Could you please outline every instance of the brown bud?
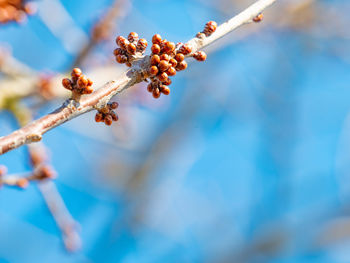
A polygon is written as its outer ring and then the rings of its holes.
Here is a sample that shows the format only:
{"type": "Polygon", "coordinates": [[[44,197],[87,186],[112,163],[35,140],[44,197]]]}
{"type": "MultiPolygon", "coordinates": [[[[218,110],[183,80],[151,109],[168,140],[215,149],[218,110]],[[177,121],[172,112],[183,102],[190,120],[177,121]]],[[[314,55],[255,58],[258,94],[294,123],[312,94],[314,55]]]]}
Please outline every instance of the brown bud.
{"type": "Polygon", "coordinates": [[[167,76],[172,76],[176,75],[176,69],[173,67],[171,67],[165,72],[169,75],[167,76]]]}
{"type": "Polygon", "coordinates": [[[128,59],[127,56],[123,55],[117,55],[116,57],[116,61],[121,64],[126,63],[128,59]]]}
{"type": "Polygon", "coordinates": [[[154,76],[157,75],[159,71],[157,66],[151,66],[149,72],[150,74],[154,76]]]}
{"type": "Polygon", "coordinates": [[[155,54],[159,54],[161,49],[160,50],[160,46],[157,44],[153,44],[151,48],[152,53],[155,54]]]}
{"type": "Polygon", "coordinates": [[[109,103],[108,105],[110,108],[111,109],[117,109],[119,105],[117,102],[111,102],[113,103],[109,103]]]}
{"type": "Polygon", "coordinates": [[[190,52],[191,54],[192,48],[187,44],[182,45],[179,49],[179,53],[181,53],[185,55],[189,54],[190,52]]]}
{"type": "Polygon", "coordinates": [[[130,42],[134,42],[138,41],[139,37],[137,33],[135,32],[131,32],[130,34],[129,32],[128,39],[130,42]]]}
{"type": "Polygon", "coordinates": [[[257,23],[262,21],[263,19],[263,14],[262,13],[258,14],[255,18],[254,16],[253,21],[257,23]]]}
{"type": "Polygon", "coordinates": [[[171,42],[166,42],[164,46],[164,52],[168,54],[171,54],[175,49],[175,43],[171,42]]]}
{"type": "Polygon", "coordinates": [[[81,75],[78,80],[77,83],[77,84],[80,89],[85,88],[88,84],[89,82],[87,78],[85,77],[87,76],[81,75]]]}
{"type": "Polygon", "coordinates": [[[127,62],[124,64],[128,67],[131,67],[133,65],[129,62],[127,62]]]}
{"type": "Polygon", "coordinates": [[[144,52],[146,49],[148,45],[148,41],[147,43],[146,39],[140,39],[137,44],[137,50],[140,52],[144,52]]]}
{"type": "Polygon", "coordinates": [[[122,36],[118,36],[116,39],[116,43],[119,47],[121,42],[127,40],[122,36]]]}
{"type": "Polygon", "coordinates": [[[66,78],[65,77],[62,81],[62,83],[63,87],[69,90],[72,90],[72,84],[70,79],[66,78]]]}
{"type": "Polygon", "coordinates": [[[169,61],[170,60],[170,56],[166,54],[162,54],[160,57],[160,61],[161,60],[169,61]]]}
{"type": "Polygon", "coordinates": [[[155,88],[155,90],[154,88],[152,94],[154,98],[159,98],[160,96],[160,92],[159,88],[155,88]]]}
{"type": "Polygon", "coordinates": [[[120,48],[116,48],[113,53],[114,53],[115,56],[119,55],[123,55],[124,53],[122,49],[120,48]]]}
{"type": "Polygon", "coordinates": [[[87,86],[83,89],[82,94],[91,94],[93,92],[93,88],[91,86],[87,86]]]}
{"type": "Polygon", "coordinates": [[[152,38],[152,43],[155,44],[160,44],[162,40],[161,36],[159,34],[155,34],[152,38]]]}
{"type": "Polygon", "coordinates": [[[158,65],[159,61],[160,63],[160,59],[159,55],[153,55],[151,58],[151,65],[158,65]]]}
{"type": "Polygon", "coordinates": [[[171,58],[169,62],[172,66],[172,67],[176,67],[177,63],[177,60],[173,58],[171,58]]]}
{"type": "Polygon", "coordinates": [[[163,84],[168,86],[172,84],[172,80],[170,78],[166,78],[168,79],[162,82],[163,84]]]}
{"type": "Polygon", "coordinates": [[[88,87],[85,87],[84,91],[83,89],[83,94],[91,94],[94,90],[91,86],[86,86],[88,87]]]}
{"type": "Polygon", "coordinates": [[[99,109],[100,112],[104,114],[108,114],[110,110],[108,106],[104,106],[103,108],[99,109]]]}
{"type": "Polygon", "coordinates": [[[197,60],[198,61],[205,61],[207,57],[206,53],[202,51],[200,51],[196,52],[193,56],[193,58],[197,60]]]}
{"type": "MultiPolygon", "coordinates": [[[[129,41],[123,37],[120,37],[119,40],[119,42],[117,43],[120,47],[121,49],[126,50],[129,43],[129,41]]],[[[118,37],[117,40],[118,42],[118,37]]]]}
{"type": "Polygon", "coordinates": [[[156,77],[158,77],[159,81],[163,82],[167,80],[168,78],[168,77],[167,73],[164,72],[160,74],[156,77]]]}
{"type": "Polygon", "coordinates": [[[119,118],[117,114],[113,111],[110,112],[110,116],[111,116],[113,121],[118,121],[119,118]]]}
{"type": "Polygon", "coordinates": [[[187,68],[187,64],[186,61],[183,61],[179,63],[178,64],[176,68],[177,71],[185,70],[187,68]]]}
{"type": "Polygon", "coordinates": [[[148,92],[152,92],[153,90],[153,85],[151,83],[147,85],[147,90],[148,92]]]}
{"type": "Polygon", "coordinates": [[[175,58],[177,62],[182,62],[183,61],[185,57],[182,53],[177,53],[179,54],[176,54],[175,58]]]}
{"type": "Polygon", "coordinates": [[[158,66],[159,70],[162,72],[166,71],[170,66],[168,62],[164,60],[161,60],[158,66]]]}
{"type": "Polygon", "coordinates": [[[206,23],[203,33],[207,36],[209,36],[216,31],[217,27],[217,23],[214,21],[210,21],[206,23]]]}
{"type": "Polygon", "coordinates": [[[200,32],[199,31],[196,35],[197,38],[202,39],[206,37],[206,35],[204,33],[200,32]]]}
{"type": "Polygon", "coordinates": [[[96,113],[95,117],[95,121],[98,122],[104,121],[103,120],[103,114],[99,112],[97,113],[96,113]]]}
{"type": "Polygon", "coordinates": [[[112,116],[111,117],[109,113],[108,115],[105,116],[104,121],[106,125],[110,126],[111,125],[113,121],[112,116]]]}
{"type": "Polygon", "coordinates": [[[160,91],[165,95],[169,95],[170,94],[170,90],[168,86],[164,85],[161,85],[160,87],[160,91]]]}
{"type": "Polygon", "coordinates": [[[129,43],[127,47],[128,54],[129,53],[133,55],[136,53],[136,45],[132,43],[129,43]]]}
{"type": "Polygon", "coordinates": [[[74,77],[78,78],[82,75],[82,71],[78,68],[74,68],[71,73],[71,76],[74,77]]]}

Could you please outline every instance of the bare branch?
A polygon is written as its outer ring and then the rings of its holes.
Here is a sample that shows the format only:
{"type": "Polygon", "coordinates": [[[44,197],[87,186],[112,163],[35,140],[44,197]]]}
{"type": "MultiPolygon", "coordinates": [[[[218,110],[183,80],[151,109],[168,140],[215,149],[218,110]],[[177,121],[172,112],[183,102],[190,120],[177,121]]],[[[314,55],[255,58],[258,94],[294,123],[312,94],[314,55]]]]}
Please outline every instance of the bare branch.
{"type": "MultiPolygon", "coordinates": [[[[91,94],[84,97],[78,102],[71,100],[67,100],[62,106],[51,113],[41,118],[6,136],[0,138],[0,155],[28,143],[40,141],[44,133],[80,115],[103,106],[115,95],[132,86],[137,83],[141,82],[149,77],[147,71],[149,64],[149,56],[145,56],[134,63],[131,69],[121,75],[118,79],[110,81],[101,88],[91,94]]],[[[277,0],[260,0],[241,13],[219,26],[216,31],[211,36],[203,38],[194,38],[186,43],[192,47],[192,54],[214,42],[240,26],[247,23],[251,23],[252,19],[277,0]]]]}

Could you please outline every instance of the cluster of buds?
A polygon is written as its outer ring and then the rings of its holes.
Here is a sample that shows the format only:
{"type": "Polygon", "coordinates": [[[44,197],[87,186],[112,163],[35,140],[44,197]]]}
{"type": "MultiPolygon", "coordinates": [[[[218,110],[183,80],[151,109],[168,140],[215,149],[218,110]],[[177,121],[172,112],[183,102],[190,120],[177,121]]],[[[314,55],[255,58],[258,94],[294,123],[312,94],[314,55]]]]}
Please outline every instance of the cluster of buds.
{"type": "MultiPolygon", "coordinates": [[[[187,44],[179,43],[175,44],[162,38],[159,34],[155,34],[152,39],[153,44],[151,48],[152,53],[150,61],[150,65],[149,72],[151,83],[147,85],[147,90],[152,93],[154,98],[159,98],[161,94],[168,95],[170,92],[169,86],[172,82],[169,77],[176,75],[177,71],[185,70],[187,67],[187,62],[183,59],[192,53],[192,48],[187,44]]],[[[205,26],[204,30],[200,33],[203,37],[210,36],[216,30],[217,26],[216,22],[210,21],[205,26]]],[[[191,56],[198,61],[206,61],[207,55],[203,51],[199,51],[191,55],[191,56]]]]}
{"type": "Polygon", "coordinates": [[[122,36],[118,36],[116,39],[116,43],[119,47],[114,50],[114,54],[118,63],[123,64],[125,63],[128,67],[130,67],[132,63],[136,58],[141,57],[144,53],[146,49],[148,44],[146,40],[146,39],[141,38],[140,40],[138,34],[134,32],[132,32],[128,35],[128,39],[127,39],[122,36]]]}
{"type": "Polygon", "coordinates": [[[25,1],[23,0],[0,0],[0,24],[4,24],[12,21],[21,22],[25,19],[27,15],[30,15],[34,13],[34,9],[33,9],[31,4],[25,3],[25,1]]]}
{"type": "Polygon", "coordinates": [[[81,70],[78,68],[74,68],[71,73],[71,79],[67,78],[63,78],[62,83],[63,87],[71,91],[72,91],[72,97],[75,101],[79,99],[81,95],[87,94],[91,94],[93,91],[92,86],[93,82],[84,75],[83,75],[81,70]]]}
{"type": "Polygon", "coordinates": [[[103,122],[108,126],[110,126],[111,125],[113,121],[118,121],[119,118],[118,115],[113,111],[119,107],[117,106],[119,106],[117,102],[111,102],[113,103],[109,103],[102,108],[98,110],[98,111],[95,116],[95,121],[98,122],[103,122]]]}
{"type": "Polygon", "coordinates": [[[252,19],[254,23],[255,21],[257,23],[262,21],[263,19],[263,15],[264,14],[260,13],[252,19]]]}
{"type": "Polygon", "coordinates": [[[211,21],[207,22],[205,26],[203,31],[196,34],[197,38],[203,38],[208,37],[214,33],[216,31],[217,27],[217,23],[214,21],[211,21]]]}
{"type": "Polygon", "coordinates": [[[148,84],[147,90],[152,93],[154,98],[159,98],[161,94],[168,95],[170,94],[170,90],[168,86],[172,83],[169,77],[176,75],[177,71],[183,70],[187,68],[187,64],[184,59],[187,54],[191,53],[191,48],[187,45],[183,45],[181,42],[176,45],[174,43],[162,38],[159,34],[155,34],[152,38],[152,45],[151,49],[152,53],[150,60],[150,67],[148,71],[150,78],[151,83],[148,84]]]}

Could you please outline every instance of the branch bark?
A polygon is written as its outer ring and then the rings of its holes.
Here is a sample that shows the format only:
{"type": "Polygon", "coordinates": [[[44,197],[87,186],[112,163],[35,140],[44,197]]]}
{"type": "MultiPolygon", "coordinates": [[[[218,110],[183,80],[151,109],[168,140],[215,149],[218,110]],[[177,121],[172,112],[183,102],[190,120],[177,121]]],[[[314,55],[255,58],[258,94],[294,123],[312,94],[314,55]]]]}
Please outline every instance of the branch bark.
{"type": "MultiPolygon", "coordinates": [[[[62,106],[49,114],[41,118],[6,136],[0,137],[0,155],[26,144],[40,141],[44,133],[70,120],[94,109],[97,109],[103,106],[114,96],[137,83],[141,82],[148,77],[147,72],[149,65],[149,56],[145,56],[134,63],[132,67],[118,78],[107,83],[102,87],[91,94],[81,98],[79,102],[72,100],[65,101],[62,106]]],[[[220,25],[217,29],[211,36],[204,38],[193,38],[187,42],[192,48],[192,53],[204,48],[244,24],[252,22],[252,19],[277,0],[259,0],[242,12],[226,22],[220,25]]]]}

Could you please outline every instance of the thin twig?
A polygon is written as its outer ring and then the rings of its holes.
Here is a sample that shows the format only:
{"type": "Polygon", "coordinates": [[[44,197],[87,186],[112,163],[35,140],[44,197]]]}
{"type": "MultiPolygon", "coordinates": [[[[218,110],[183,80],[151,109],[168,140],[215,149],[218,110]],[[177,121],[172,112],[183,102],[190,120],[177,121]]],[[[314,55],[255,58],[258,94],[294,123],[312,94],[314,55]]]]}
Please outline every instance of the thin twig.
{"type": "Polygon", "coordinates": [[[115,0],[108,9],[107,11],[102,17],[94,26],[91,33],[90,40],[80,51],[73,63],[73,67],[79,66],[89,54],[94,47],[102,41],[107,39],[111,36],[117,25],[115,21],[119,18],[123,17],[127,12],[126,10],[129,5],[129,0],[115,0]]]}
{"type": "MultiPolygon", "coordinates": [[[[28,145],[28,152],[33,170],[30,174],[25,177],[24,176],[12,175],[0,176],[0,185],[14,186],[24,188],[31,182],[36,181],[40,192],[50,212],[62,234],[63,240],[65,247],[68,251],[77,251],[81,246],[81,241],[78,224],[74,219],[68,210],[64,202],[62,197],[58,191],[55,184],[51,179],[56,178],[56,173],[48,163],[47,151],[43,144],[28,145]]],[[[29,122],[32,118],[32,115],[28,109],[17,102],[14,102],[8,107],[17,120],[19,125],[22,126],[29,122]]]]}
{"type": "MultiPolygon", "coordinates": [[[[122,74],[118,79],[110,81],[101,88],[91,94],[81,99],[78,103],[72,100],[67,100],[62,106],[51,113],[6,136],[0,138],[0,155],[26,144],[34,142],[40,141],[44,133],[80,115],[103,106],[115,95],[132,86],[137,83],[141,82],[148,77],[147,70],[149,66],[149,56],[146,56],[135,62],[130,70],[122,74]]],[[[243,24],[250,23],[252,19],[277,0],[259,0],[244,11],[218,27],[215,33],[206,38],[194,38],[187,42],[192,48],[193,53],[205,47],[229,33],[243,24]]]]}

